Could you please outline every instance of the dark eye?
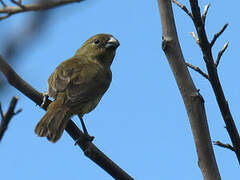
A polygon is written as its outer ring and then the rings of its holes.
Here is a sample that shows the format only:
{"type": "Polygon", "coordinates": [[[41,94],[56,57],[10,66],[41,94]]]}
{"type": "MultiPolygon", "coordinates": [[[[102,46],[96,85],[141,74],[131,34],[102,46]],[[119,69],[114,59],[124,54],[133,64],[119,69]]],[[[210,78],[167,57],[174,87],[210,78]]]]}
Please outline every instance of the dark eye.
{"type": "Polygon", "coordinates": [[[101,42],[97,39],[95,39],[94,42],[94,44],[99,44],[101,42]]]}

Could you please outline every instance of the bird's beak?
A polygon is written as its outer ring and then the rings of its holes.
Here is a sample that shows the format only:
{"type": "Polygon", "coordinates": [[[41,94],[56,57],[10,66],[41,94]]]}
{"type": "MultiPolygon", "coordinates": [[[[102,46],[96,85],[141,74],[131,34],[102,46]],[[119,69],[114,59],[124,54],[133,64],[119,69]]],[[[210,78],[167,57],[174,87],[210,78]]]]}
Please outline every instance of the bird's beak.
{"type": "Polygon", "coordinates": [[[110,37],[110,39],[108,40],[106,45],[104,46],[107,48],[111,48],[115,49],[120,45],[119,41],[115,38],[114,37],[110,37]]]}

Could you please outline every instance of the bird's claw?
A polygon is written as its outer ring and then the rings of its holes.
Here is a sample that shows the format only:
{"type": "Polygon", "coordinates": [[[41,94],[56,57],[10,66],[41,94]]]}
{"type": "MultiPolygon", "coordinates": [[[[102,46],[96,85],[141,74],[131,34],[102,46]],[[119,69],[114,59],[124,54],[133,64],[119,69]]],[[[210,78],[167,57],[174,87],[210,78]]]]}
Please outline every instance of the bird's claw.
{"type": "Polygon", "coordinates": [[[43,92],[42,94],[43,96],[43,100],[41,105],[39,106],[42,108],[45,106],[48,99],[48,97],[49,97],[47,92],[43,92]]]}
{"type": "MultiPolygon", "coordinates": [[[[88,135],[90,134],[86,134],[84,133],[84,140],[91,142],[93,141],[95,137],[93,136],[88,135]]],[[[80,137],[75,141],[74,145],[77,145],[83,138],[81,137],[80,137]]]]}

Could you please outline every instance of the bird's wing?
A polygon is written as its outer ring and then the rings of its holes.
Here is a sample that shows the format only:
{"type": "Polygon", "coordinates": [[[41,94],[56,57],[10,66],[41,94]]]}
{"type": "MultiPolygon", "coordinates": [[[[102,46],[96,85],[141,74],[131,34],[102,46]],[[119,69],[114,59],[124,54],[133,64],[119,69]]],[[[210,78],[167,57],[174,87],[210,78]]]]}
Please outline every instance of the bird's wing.
{"type": "Polygon", "coordinates": [[[103,67],[96,63],[72,59],[73,60],[68,60],[59,65],[57,69],[49,78],[49,95],[55,98],[58,92],[64,92],[70,105],[72,105],[88,101],[92,99],[96,98],[96,96],[102,95],[107,89],[111,81],[111,71],[108,69],[103,68],[103,67]]]}

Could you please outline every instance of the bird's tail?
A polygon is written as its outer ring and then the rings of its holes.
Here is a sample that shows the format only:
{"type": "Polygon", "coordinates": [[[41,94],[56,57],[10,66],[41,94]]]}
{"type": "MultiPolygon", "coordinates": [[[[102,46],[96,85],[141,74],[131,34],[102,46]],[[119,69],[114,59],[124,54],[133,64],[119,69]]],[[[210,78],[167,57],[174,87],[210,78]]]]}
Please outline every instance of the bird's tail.
{"type": "Polygon", "coordinates": [[[54,143],[61,137],[66,126],[71,116],[69,113],[69,109],[64,105],[60,103],[55,100],[49,106],[47,111],[40,121],[38,123],[35,128],[35,132],[38,136],[43,137],[45,136],[50,141],[54,143]]]}

